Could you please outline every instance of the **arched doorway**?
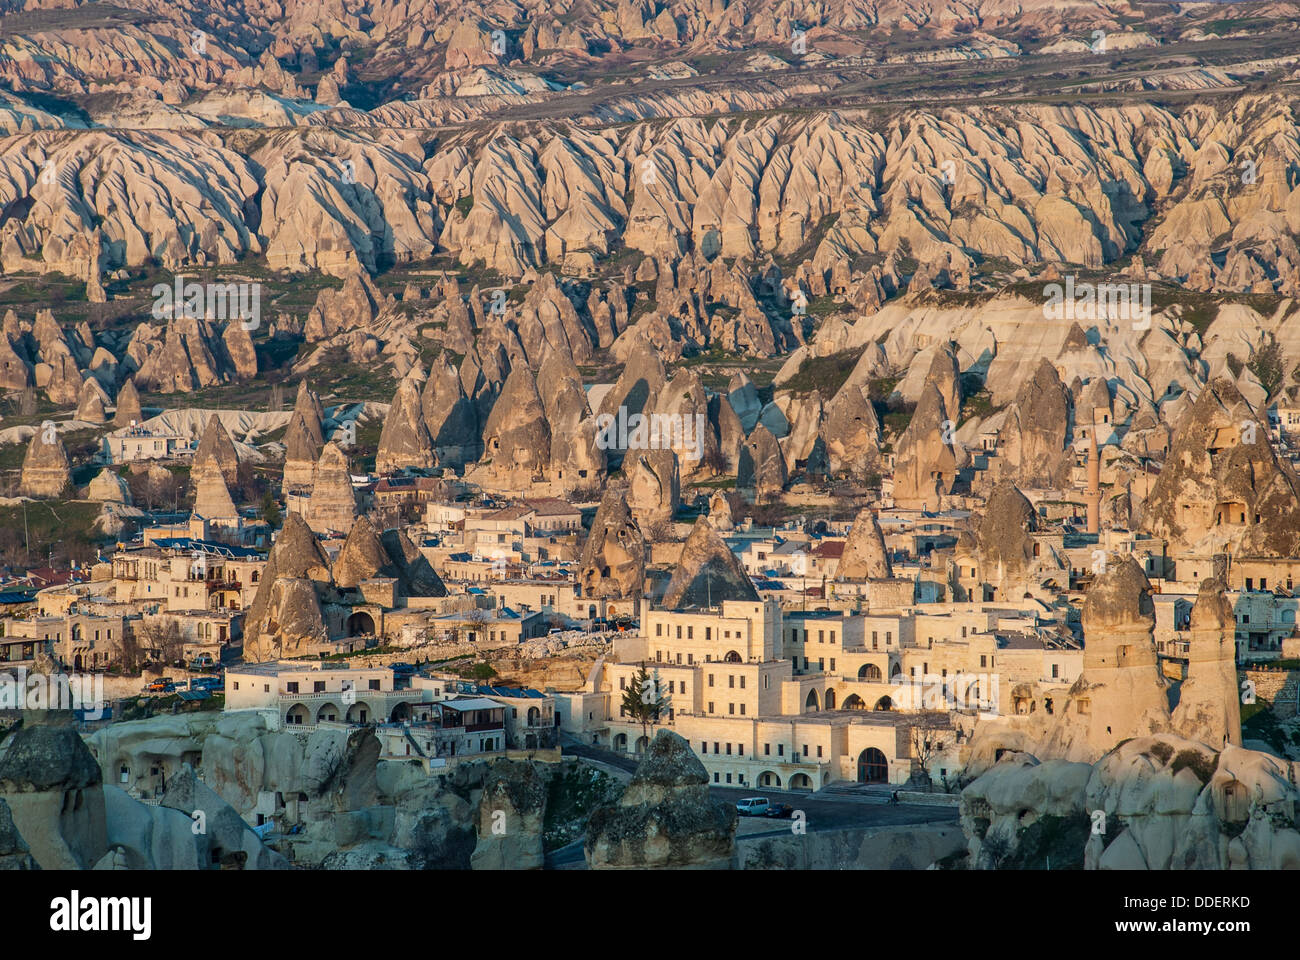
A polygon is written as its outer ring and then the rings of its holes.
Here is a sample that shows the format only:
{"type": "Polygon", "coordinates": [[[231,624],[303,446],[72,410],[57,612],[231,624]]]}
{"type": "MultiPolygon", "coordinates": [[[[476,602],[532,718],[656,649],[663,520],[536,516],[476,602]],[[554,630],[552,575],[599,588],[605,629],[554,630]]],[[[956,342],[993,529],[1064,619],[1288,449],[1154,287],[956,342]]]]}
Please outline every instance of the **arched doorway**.
{"type": "Polygon", "coordinates": [[[376,633],[374,620],[370,613],[363,610],[352,613],[349,617],[347,623],[348,637],[372,636],[376,633]]]}
{"type": "Polygon", "coordinates": [[[613,740],[613,750],[620,752],[627,752],[628,738],[625,733],[618,733],[613,740]]]}
{"type": "Polygon", "coordinates": [[[866,710],[866,703],[856,694],[851,694],[843,703],[841,709],[850,710],[866,710]]]}
{"type": "Polygon", "coordinates": [[[834,710],[836,707],[836,695],[834,690],[827,690],[825,693],[825,710],[834,710]]]}
{"type": "Polygon", "coordinates": [[[647,736],[640,736],[635,743],[635,753],[638,755],[645,753],[648,748],[649,740],[647,736]]]}
{"type": "Polygon", "coordinates": [[[894,706],[893,702],[889,696],[882,696],[876,703],[874,709],[876,711],[889,711],[893,710],[894,706]]]}
{"type": "Polygon", "coordinates": [[[780,777],[774,773],[770,772],[762,772],[758,779],[758,785],[764,787],[781,787],[781,782],[780,777]]]}
{"type": "Polygon", "coordinates": [[[396,704],[393,709],[390,715],[390,721],[395,722],[405,722],[410,720],[410,704],[404,701],[396,704]]]}
{"type": "Polygon", "coordinates": [[[806,790],[811,791],[813,788],[813,783],[811,779],[807,774],[797,773],[790,778],[789,785],[789,789],[794,790],[806,790]]]}
{"type": "Polygon", "coordinates": [[[347,722],[357,724],[364,724],[369,722],[373,714],[368,704],[363,702],[359,702],[349,706],[346,716],[347,722]]]}
{"type": "Polygon", "coordinates": [[[874,664],[869,663],[863,665],[858,672],[858,679],[868,682],[883,682],[883,673],[878,666],[874,664]]]}
{"type": "Polygon", "coordinates": [[[819,711],[819,703],[816,690],[810,690],[805,702],[805,709],[814,712],[819,711]]]}
{"type": "Polygon", "coordinates": [[[739,653],[733,650],[727,653],[724,658],[724,662],[731,663],[741,663],[742,659],[739,653]]]}
{"type": "Polygon", "coordinates": [[[334,722],[338,720],[342,714],[341,709],[335,704],[331,702],[327,702],[318,708],[316,714],[316,723],[324,722],[334,722]]]}
{"type": "Polygon", "coordinates": [[[858,781],[864,783],[883,783],[888,782],[888,762],[883,752],[876,748],[870,747],[862,751],[858,759],[858,781]]]}
{"type": "Polygon", "coordinates": [[[541,716],[539,708],[535,707],[529,707],[527,714],[527,726],[532,727],[536,727],[540,725],[540,718],[541,716]]]}
{"type": "Polygon", "coordinates": [[[286,724],[293,725],[301,725],[309,722],[310,714],[306,706],[302,704],[296,704],[288,710],[285,718],[286,724]]]}

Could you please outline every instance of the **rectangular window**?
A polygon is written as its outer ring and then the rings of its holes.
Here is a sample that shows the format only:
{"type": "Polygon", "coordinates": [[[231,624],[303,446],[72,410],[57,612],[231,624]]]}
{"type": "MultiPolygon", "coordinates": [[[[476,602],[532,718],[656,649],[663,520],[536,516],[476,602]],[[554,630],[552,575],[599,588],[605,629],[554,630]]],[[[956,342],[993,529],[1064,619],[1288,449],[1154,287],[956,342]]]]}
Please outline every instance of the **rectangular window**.
{"type": "Polygon", "coordinates": [[[325,686],[326,686],[324,681],[314,681],[313,685],[314,687],[314,692],[318,693],[325,692],[325,686]]]}
{"type": "Polygon", "coordinates": [[[687,630],[687,639],[693,639],[693,626],[688,625],[687,630]]]}
{"type": "Polygon", "coordinates": [[[711,627],[706,626],[705,631],[705,640],[711,640],[711,627]]]}
{"type": "Polygon", "coordinates": [[[656,624],[656,637],[662,637],[662,632],[663,624],[660,622],[656,624]]]}
{"type": "Polygon", "coordinates": [[[820,745],[818,745],[817,750],[817,757],[821,758],[823,755],[823,747],[820,745]]]}
{"type": "Polygon", "coordinates": [[[729,673],[728,678],[728,688],[735,688],[735,675],[729,673]]]}
{"type": "Polygon", "coordinates": [[[746,712],[746,705],[742,702],[740,705],[740,714],[745,716],[746,712]]]}
{"type": "Polygon", "coordinates": [[[784,756],[784,744],[778,744],[778,756],[784,756]]]}
{"type": "Polygon", "coordinates": [[[735,703],[729,703],[729,714],[735,715],[735,703]]]}
{"type": "Polygon", "coordinates": [[[770,743],[764,743],[764,755],[770,755],[770,743]]]}
{"type": "Polygon", "coordinates": [[[714,674],[708,674],[708,686],[713,688],[714,684],[714,674]]]}
{"type": "Polygon", "coordinates": [[[729,741],[726,745],[726,749],[725,752],[729,757],[732,753],[732,745],[729,741]]]}

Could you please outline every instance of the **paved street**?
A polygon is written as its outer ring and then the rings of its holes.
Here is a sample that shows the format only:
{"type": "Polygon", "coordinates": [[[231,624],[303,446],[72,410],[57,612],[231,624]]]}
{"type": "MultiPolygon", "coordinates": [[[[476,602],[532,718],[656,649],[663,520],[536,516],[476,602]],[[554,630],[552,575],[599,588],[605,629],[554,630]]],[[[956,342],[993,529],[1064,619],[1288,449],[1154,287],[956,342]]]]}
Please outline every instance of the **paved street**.
{"type": "MultiPolygon", "coordinates": [[[[868,788],[846,785],[827,792],[813,794],[772,789],[710,786],[710,793],[715,800],[733,804],[742,798],[761,796],[804,812],[808,832],[925,823],[955,823],[958,819],[958,807],[901,803],[897,805],[888,804],[888,788],[868,788]]],[[[758,817],[740,817],[737,839],[787,835],[791,830],[790,820],[758,817]]],[[[630,772],[635,770],[636,762],[633,758],[599,748],[565,743],[564,753],[594,759],[630,772]]],[[[547,856],[547,868],[571,868],[583,862],[582,842],[578,841],[547,856]]]]}

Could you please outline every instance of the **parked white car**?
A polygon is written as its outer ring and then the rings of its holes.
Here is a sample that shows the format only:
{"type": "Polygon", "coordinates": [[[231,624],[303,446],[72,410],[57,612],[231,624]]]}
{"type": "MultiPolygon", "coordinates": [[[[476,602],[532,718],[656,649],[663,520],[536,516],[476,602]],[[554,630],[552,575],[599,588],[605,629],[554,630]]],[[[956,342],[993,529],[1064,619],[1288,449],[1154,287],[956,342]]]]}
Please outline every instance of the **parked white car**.
{"type": "Polygon", "coordinates": [[[771,802],[767,798],[761,797],[754,797],[740,800],[736,805],[737,813],[742,816],[764,816],[767,812],[771,802]]]}

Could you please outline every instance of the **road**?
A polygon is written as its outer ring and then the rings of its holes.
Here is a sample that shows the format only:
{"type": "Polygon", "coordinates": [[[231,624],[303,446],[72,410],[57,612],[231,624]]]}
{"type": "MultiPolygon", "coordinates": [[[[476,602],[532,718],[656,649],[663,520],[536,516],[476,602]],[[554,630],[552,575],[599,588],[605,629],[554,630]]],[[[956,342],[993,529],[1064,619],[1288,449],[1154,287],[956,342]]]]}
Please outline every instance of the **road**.
{"type": "MultiPolygon", "coordinates": [[[[716,801],[733,804],[744,797],[762,796],[791,806],[794,810],[804,812],[807,832],[929,823],[957,823],[958,807],[921,805],[904,803],[893,805],[883,801],[879,791],[854,791],[814,794],[781,790],[710,786],[710,794],[716,801]]],[[[737,840],[788,835],[791,829],[790,820],[740,817],[737,840]]],[[[564,743],[563,752],[595,760],[632,772],[638,764],[634,758],[595,747],[564,743]]],[[[573,868],[583,862],[582,840],[546,855],[546,867],[553,869],[573,868]]]]}

